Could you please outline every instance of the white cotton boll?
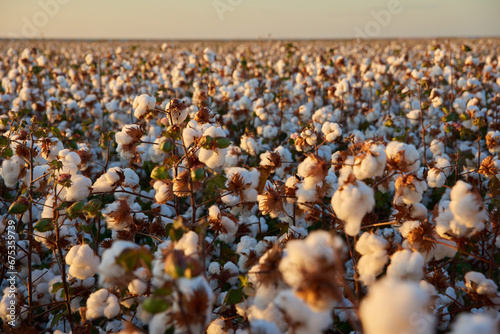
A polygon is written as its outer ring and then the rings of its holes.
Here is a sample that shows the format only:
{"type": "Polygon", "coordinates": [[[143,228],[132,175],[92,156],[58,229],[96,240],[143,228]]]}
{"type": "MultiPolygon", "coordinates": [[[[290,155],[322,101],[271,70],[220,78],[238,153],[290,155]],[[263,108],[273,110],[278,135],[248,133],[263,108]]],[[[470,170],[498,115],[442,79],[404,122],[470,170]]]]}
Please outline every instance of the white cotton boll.
{"type": "Polygon", "coordinates": [[[183,250],[185,255],[188,256],[197,256],[199,247],[198,242],[199,244],[199,238],[197,233],[193,231],[189,231],[182,236],[182,238],[177,241],[174,247],[174,249],[179,250],[183,250]]]}
{"type": "Polygon", "coordinates": [[[168,314],[166,311],[161,313],[157,313],[153,316],[148,325],[149,333],[152,334],[164,334],[169,327],[168,323],[170,319],[169,312],[168,314]]]}
{"type": "Polygon", "coordinates": [[[427,188],[427,183],[416,176],[412,174],[407,174],[397,178],[395,182],[396,192],[395,197],[395,201],[402,199],[406,205],[410,205],[418,203],[422,200],[423,193],[427,188]]]}
{"type": "Polygon", "coordinates": [[[428,172],[427,179],[427,183],[428,187],[433,188],[439,188],[443,187],[446,181],[446,177],[445,173],[441,170],[436,168],[431,168],[428,172]]]}
{"type": "MultiPolygon", "coordinates": [[[[263,319],[261,319],[250,322],[251,333],[272,334],[279,334],[281,333],[278,327],[275,323],[267,321],[263,319]]],[[[238,334],[242,334],[244,333],[240,333],[238,334]]]]}
{"type": "Polygon", "coordinates": [[[63,165],[63,169],[60,172],[61,174],[66,173],[73,175],[77,173],[79,169],[78,167],[81,163],[81,159],[79,155],[75,152],[71,152],[68,148],[63,150],[59,151],[58,155],[63,165]]]}
{"type": "Polygon", "coordinates": [[[337,123],[329,122],[325,122],[321,128],[321,133],[322,131],[324,136],[325,134],[325,140],[329,142],[333,142],[342,135],[342,130],[338,124],[337,123]]]}
{"type": "Polygon", "coordinates": [[[112,294],[106,289],[100,289],[90,295],[87,301],[87,306],[86,319],[96,319],[104,316],[109,319],[116,317],[120,311],[120,306],[118,302],[118,298],[113,294],[112,294]]]}
{"type": "Polygon", "coordinates": [[[437,138],[435,139],[433,139],[429,147],[434,157],[444,154],[445,150],[443,141],[441,139],[437,138]]]}
{"type": "Polygon", "coordinates": [[[294,334],[302,334],[321,333],[332,324],[333,320],[329,311],[317,312],[313,310],[303,301],[299,298],[295,296],[291,290],[282,290],[274,301],[274,304],[287,315],[289,319],[293,319],[299,325],[294,330],[294,334]]]}
{"type": "Polygon", "coordinates": [[[233,276],[228,279],[227,278],[227,283],[231,284],[232,285],[236,284],[238,282],[239,268],[235,264],[231,262],[227,262],[223,267],[225,271],[233,275],[233,276]]]}
{"type": "MultiPolygon", "coordinates": [[[[291,240],[287,242],[284,256],[279,264],[279,269],[285,282],[295,290],[302,286],[310,279],[309,275],[317,275],[321,272],[321,268],[333,266],[338,253],[341,253],[344,247],[342,239],[338,236],[334,237],[329,233],[325,231],[314,231],[304,240],[291,240]]],[[[328,309],[331,305],[332,300],[327,295],[323,300],[314,301],[314,305],[310,305],[315,309],[322,310],[328,309]]]]}
{"type": "Polygon", "coordinates": [[[489,131],[486,135],[486,144],[490,153],[495,154],[499,152],[500,150],[500,131],[489,131]]]}
{"type": "Polygon", "coordinates": [[[387,276],[392,277],[396,279],[408,279],[419,282],[423,275],[423,270],[425,262],[423,256],[418,252],[413,252],[409,250],[401,250],[394,253],[391,257],[391,263],[387,269],[387,276]]]}
{"type": "Polygon", "coordinates": [[[17,183],[19,179],[19,176],[21,172],[21,167],[24,166],[24,163],[20,157],[16,156],[8,160],[3,160],[1,171],[1,175],[7,188],[14,188],[17,183]]]}
{"type": "Polygon", "coordinates": [[[478,231],[482,230],[484,227],[484,221],[488,220],[488,215],[484,208],[483,202],[479,192],[476,192],[472,186],[460,180],[452,188],[450,195],[451,200],[449,206],[450,210],[453,214],[455,222],[468,228],[472,228],[478,231]]]}
{"type": "Polygon", "coordinates": [[[249,154],[255,156],[259,151],[259,146],[258,144],[253,137],[252,137],[244,135],[241,137],[240,148],[249,154]]]}
{"type": "Polygon", "coordinates": [[[420,110],[418,109],[414,110],[409,111],[406,116],[410,121],[411,125],[415,126],[419,124],[420,116],[420,110]]]}
{"type": "Polygon", "coordinates": [[[414,334],[430,334],[434,333],[435,325],[435,318],[427,309],[430,298],[428,294],[418,283],[410,281],[402,281],[387,277],[385,277],[372,285],[368,294],[362,301],[360,305],[359,313],[365,334],[399,334],[403,333],[414,334]]]}
{"type": "Polygon", "coordinates": [[[71,177],[71,186],[67,189],[65,199],[67,201],[80,201],[85,199],[89,196],[91,187],[93,182],[88,178],[82,175],[78,174],[71,177]]]}
{"type": "Polygon", "coordinates": [[[417,171],[420,165],[419,154],[417,150],[414,145],[404,143],[395,141],[391,141],[386,147],[387,160],[391,162],[395,165],[398,170],[405,172],[412,172],[417,171]]]}
{"type": "Polygon", "coordinates": [[[475,292],[481,295],[492,295],[497,293],[498,288],[494,281],[485,277],[483,273],[471,271],[466,273],[464,277],[465,282],[465,286],[470,290],[475,292]]]}
{"type": "Polygon", "coordinates": [[[132,242],[119,240],[114,242],[113,242],[112,246],[104,251],[102,255],[102,259],[100,264],[98,268],[99,278],[99,284],[104,287],[114,288],[115,284],[115,281],[122,279],[125,275],[125,271],[122,266],[116,263],[116,259],[121,253],[127,249],[132,248],[137,248],[140,246],[132,242]]]}
{"type": "Polygon", "coordinates": [[[460,313],[454,321],[450,334],[472,334],[470,333],[479,334],[498,334],[499,330],[498,329],[499,323],[498,319],[494,319],[486,314],[476,313],[478,314],[464,313],[460,313]]]}
{"type": "Polygon", "coordinates": [[[68,265],[70,265],[69,274],[79,279],[83,280],[88,278],[92,276],[97,272],[100,261],[99,257],[94,254],[94,252],[89,245],[85,244],[83,245],[79,245],[73,246],[67,254],[65,258],[68,265]]]}
{"type": "Polygon", "coordinates": [[[447,257],[449,258],[453,258],[457,252],[456,247],[457,249],[457,246],[455,242],[451,240],[437,238],[436,240],[440,242],[439,244],[436,244],[433,250],[433,255],[435,260],[438,261],[447,257]],[[442,245],[446,244],[450,246],[442,245]]]}
{"type": "Polygon", "coordinates": [[[141,95],[136,97],[133,102],[133,108],[135,109],[134,114],[136,118],[140,119],[149,111],[155,108],[156,103],[156,99],[152,96],[150,96],[147,94],[143,94],[141,95]]]}
{"type": "Polygon", "coordinates": [[[159,203],[165,203],[169,200],[171,199],[172,189],[163,182],[161,181],[156,181],[153,186],[153,187],[156,191],[155,196],[155,200],[159,203]]]}
{"type": "Polygon", "coordinates": [[[345,221],[345,231],[348,235],[353,236],[357,235],[360,230],[361,222],[366,213],[372,211],[375,205],[374,193],[372,188],[371,188],[361,181],[357,180],[355,183],[343,184],[334,194],[331,201],[332,208],[339,219],[345,221]]]}
{"type": "Polygon", "coordinates": [[[376,276],[381,273],[388,260],[387,249],[387,241],[382,237],[366,232],[364,232],[356,243],[356,251],[362,255],[357,264],[357,269],[360,276],[359,278],[365,285],[369,285],[375,282],[376,276]]]}
{"type": "Polygon", "coordinates": [[[264,138],[266,138],[273,139],[277,137],[278,133],[278,128],[274,126],[270,125],[266,125],[265,127],[264,125],[263,134],[264,138]]]}
{"type": "Polygon", "coordinates": [[[360,180],[377,176],[382,176],[385,168],[387,156],[386,157],[385,149],[383,145],[377,145],[371,144],[369,151],[365,155],[356,157],[354,163],[353,172],[355,177],[360,180]]]}

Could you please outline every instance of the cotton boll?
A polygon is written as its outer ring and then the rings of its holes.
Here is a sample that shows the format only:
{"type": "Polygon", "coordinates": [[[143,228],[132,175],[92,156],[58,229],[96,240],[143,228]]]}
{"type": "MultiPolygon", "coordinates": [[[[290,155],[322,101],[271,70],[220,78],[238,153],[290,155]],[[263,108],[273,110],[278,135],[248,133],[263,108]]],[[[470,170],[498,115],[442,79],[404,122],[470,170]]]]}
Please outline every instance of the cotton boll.
{"type": "Polygon", "coordinates": [[[174,249],[180,250],[184,251],[185,256],[198,256],[199,242],[199,238],[197,233],[193,231],[189,231],[182,236],[182,238],[177,241],[174,247],[174,249]]]}
{"type": "Polygon", "coordinates": [[[89,245],[85,244],[83,245],[79,245],[73,246],[67,254],[65,259],[67,264],[70,265],[69,274],[79,279],[83,280],[88,278],[92,276],[97,272],[100,261],[99,257],[94,254],[94,252],[89,245]]]}
{"type": "Polygon", "coordinates": [[[418,203],[422,200],[423,193],[427,188],[427,184],[424,179],[419,178],[416,174],[406,174],[397,178],[395,182],[396,191],[395,196],[395,203],[398,199],[402,199],[405,204],[409,205],[413,204],[418,203]]]}
{"type": "Polygon", "coordinates": [[[359,279],[366,285],[369,285],[375,282],[376,276],[381,273],[388,260],[387,249],[387,241],[383,238],[379,236],[365,232],[360,237],[356,244],[356,251],[362,255],[357,264],[357,269],[360,275],[359,279]]]}
{"type": "Polygon", "coordinates": [[[374,193],[372,188],[371,188],[361,181],[356,180],[355,182],[343,184],[334,194],[331,201],[332,207],[337,217],[345,222],[345,231],[349,236],[354,236],[358,234],[360,230],[362,220],[366,213],[372,211],[375,205],[374,193]]]}
{"type": "Polygon", "coordinates": [[[342,239],[338,236],[334,237],[326,231],[314,231],[304,240],[292,240],[287,242],[285,251],[285,255],[279,264],[279,269],[282,274],[284,281],[295,290],[301,292],[300,297],[306,301],[314,310],[325,310],[330,307],[335,297],[334,291],[338,288],[334,280],[329,284],[325,284],[322,278],[326,275],[332,275],[336,270],[334,263],[336,258],[342,254],[344,246],[342,239]],[[321,290],[316,284],[316,280],[321,284],[321,290]]]}
{"type": "Polygon", "coordinates": [[[391,141],[386,147],[387,163],[390,168],[394,170],[398,170],[404,172],[412,172],[417,171],[420,165],[419,156],[418,152],[414,145],[407,144],[400,142],[395,141],[391,141]]]}
{"type": "Polygon", "coordinates": [[[428,293],[416,282],[408,281],[401,281],[390,277],[386,277],[378,281],[372,285],[368,294],[362,301],[360,305],[359,313],[365,334],[398,334],[402,333],[417,334],[429,334],[434,333],[435,323],[435,317],[427,311],[427,307],[430,300],[428,293]]]}
{"type": "Polygon", "coordinates": [[[120,311],[120,306],[118,302],[118,298],[113,294],[109,293],[109,291],[105,289],[100,289],[90,295],[87,301],[87,310],[86,315],[87,319],[96,319],[104,316],[109,319],[116,317],[120,311]]]}
{"type": "Polygon", "coordinates": [[[138,119],[142,119],[150,110],[154,109],[156,104],[156,99],[152,96],[147,95],[149,94],[143,94],[141,95],[136,97],[133,102],[133,108],[135,109],[134,114],[134,116],[138,119]]]}
{"type": "Polygon", "coordinates": [[[294,329],[294,333],[298,334],[321,333],[334,321],[328,311],[318,312],[311,309],[300,299],[295,296],[291,290],[284,290],[274,299],[274,304],[289,318],[294,320],[298,326],[294,329]]]}
{"type": "Polygon", "coordinates": [[[255,139],[249,136],[244,135],[241,137],[240,148],[249,154],[256,156],[259,151],[259,146],[255,139]]]}
{"type": "Polygon", "coordinates": [[[484,208],[482,199],[479,193],[470,185],[460,180],[452,188],[450,195],[451,201],[449,205],[450,210],[453,214],[454,219],[457,223],[466,227],[480,232],[484,227],[484,221],[488,220],[488,215],[484,208]]]}
{"type": "Polygon", "coordinates": [[[495,319],[485,314],[480,314],[461,313],[457,317],[452,326],[452,330],[449,334],[468,334],[472,333],[481,334],[498,334],[498,319],[495,319]]]}
{"type": "Polygon", "coordinates": [[[464,275],[465,284],[468,289],[477,293],[481,295],[496,295],[498,288],[494,281],[485,277],[482,273],[478,272],[471,271],[464,275]]]}
{"type": "Polygon", "coordinates": [[[364,154],[356,156],[354,163],[353,172],[355,177],[360,180],[377,176],[382,176],[384,172],[386,161],[386,154],[384,150],[384,146],[382,145],[371,144],[364,154]]]}
{"type": "Polygon", "coordinates": [[[1,171],[1,175],[5,183],[8,188],[14,188],[18,181],[21,172],[21,168],[25,166],[21,157],[15,156],[10,159],[3,161],[1,171]]]}
{"type": "Polygon", "coordinates": [[[431,168],[428,172],[427,179],[427,183],[430,188],[439,188],[443,187],[446,181],[446,177],[445,173],[441,170],[437,168],[431,168]]]}
{"type": "Polygon", "coordinates": [[[430,149],[434,156],[435,157],[441,155],[445,152],[444,144],[442,140],[438,138],[434,139],[433,139],[429,146],[430,149]]]}
{"type": "Polygon", "coordinates": [[[391,263],[387,269],[387,276],[402,280],[408,279],[418,282],[423,276],[424,258],[421,254],[417,252],[413,252],[409,250],[401,250],[394,253],[391,257],[391,263]]]}
{"type": "Polygon", "coordinates": [[[340,127],[337,123],[330,122],[326,122],[322,125],[321,130],[325,137],[325,140],[329,142],[333,142],[342,135],[342,131],[340,127]]]}
{"type": "Polygon", "coordinates": [[[115,287],[115,282],[121,280],[125,275],[125,271],[122,266],[116,263],[116,259],[121,253],[127,249],[134,248],[138,248],[139,246],[133,242],[125,241],[115,241],[110,248],[106,249],[103,253],[101,262],[98,267],[99,279],[99,284],[104,287],[108,287],[111,288],[115,287]]]}
{"type": "Polygon", "coordinates": [[[91,187],[93,182],[88,178],[82,175],[77,174],[71,177],[71,186],[66,189],[65,201],[80,201],[85,199],[89,196],[91,187]]]}

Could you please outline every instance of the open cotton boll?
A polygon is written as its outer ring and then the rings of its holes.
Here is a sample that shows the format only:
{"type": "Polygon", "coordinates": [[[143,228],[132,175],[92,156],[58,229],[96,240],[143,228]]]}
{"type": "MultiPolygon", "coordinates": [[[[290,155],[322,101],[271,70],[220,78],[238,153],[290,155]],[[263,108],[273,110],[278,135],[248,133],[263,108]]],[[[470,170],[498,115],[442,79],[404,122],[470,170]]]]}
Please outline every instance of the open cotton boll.
{"type": "Polygon", "coordinates": [[[375,282],[376,276],[382,272],[384,267],[388,260],[387,247],[387,242],[384,238],[371,233],[365,232],[361,236],[356,244],[356,251],[363,255],[362,256],[357,263],[357,269],[360,276],[359,278],[365,285],[369,285],[375,282]]]}
{"type": "Polygon", "coordinates": [[[344,228],[346,233],[351,236],[355,236],[359,233],[363,216],[373,210],[375,204],[374,193],[372,188],[371,188],[361,181],[357,180],[352,183],[344,183],[334,194],[331,201],[332,207],[337,217],[345,222],[344,228]]]}
{"type": "Polygon", "coordinates": [[[423,275],[423,270],[425,262],[423,256],[418,252],[413,252],[409,250],[401,250],[394,253],[391,257],[391,263],[387,269],[387,276],[403,280],[407,279],[419,282],[423,275]]]}
{"type": "Polygon", "coordinates": [[[224,203],[230,206],[234,206],[242,203],[243,202],[256,202],[258,193],[257,190],[260,174],[259,170],[254,168],[250,170],[238,167],[225,168],[226,178],[227,176],[226,187],[231,193],[221,198],[224,203]]]}
{"type": "Polygon", "coordinates": [[[99,257],[94,254],[94,252],[88,244],[79,245],[73,246],[67,254],[65,258],[67,264],[70,265],[69,274],[79,279],[83,280],[88,278],[94,275],[97,271],[100,261],[99,257]]]}
{"type": "Polygon", "coordinates": [[[441,170],[437,168],[431,168],[428,172],[427,179],[427,183],[428,187],[433,188],[439,188],[443,187],[446,181],[446,177],[445,173],[441,170]]]}
{"type": "Polygon", "coordinates": [[[371,144],[366,152],[366,153],[356,156],[354,161],[353,172],[355,177],[359,180],[370,178],[383,175],[387,159],[384,146],[382,145],[371,144]]]}
{"type": "Polygon", "coordinates": [[[338,283],[332,278],[337,270],[335,263],[338,258],[344,253],[345,245],[342,239],[325,231],[314,231],[309,234],[305,240],[291,240],[287,242],[284,256],[279,264],[279,271],[281,272],[283,279],[294,291],[299,291],[298,295],[302,299],[315,310],[326,311],[332,306],[338,292],[338,283]],[[325,282],[325,277],[329,277],[327,285],[325,282]]]}
{"type": "Polygon", "coordinates": [[[477,314],[465,313],[460,313],[452,325],[452,330],[449,334],[472,334],[470,333],[479,334],[498,334],[499,320],[492,317],[486,314],[476,313],[477,314]]]}
{"type": "Polygon", "coordinates": [[[304,190],[310,190],[323,181],[328,173],[328,167],[326,163],[323,159],[316,155],[312,154],[307,157],[304,161],[299,164],[297,171],[298,175],[304,178],[304,190]]]}
{"type": "Polygon", "coordinates": [[[256,156],[259,151],[259,145],[257,141],[252,137],[245,135],[244,134],[241,138],[240,144],[240,148],[244,151],[248,153],[250,155],[256,156]]]}
{"type": "Polygon", "coordinates": [[[178,250],[182,250],[186,256],[198,256],[199,244],[199,237],[197,233],[193,231],[189,231],[183,235],[181,239],[178,240],[175,244],[174,249],[178,250]]]}
{"type": "Polygon", "coordinates": [[[73,175],[77,173],[79,169],[78,167],[81,163],[81,159],[79,155],[75,152],[73,152],[68,149],[64,149],[58,152],[59,159],[62,163],[63,164],[63,168],[58,172],[61,174],[69,173],[69,174],[73,175]]]}
{"type": "Polygon", "coordinates": [[[412,173],[413,174],[406,174],[401,176],[396,179],[395,184],[396,190],[394,198],[395,200],[402,199],[405,204],[409,205],[413,204],[418,203],[422,200],[423,193],[427,188],[427,184],[424,179],[419,178],[416,174],[412,173]]]}
{"type": "Polygon", "coordinates": [[[404,143],[396,141],[392,141],[386,146],[387,162],[388,166],[393,170],[398,170],[404,172],[412,172],[417,171],[420,166],[419,154],[417,150],[414,145],[404,143]]]}
{"type": "Polygon", "coordinates": [[[433,154],[434,157],[441,155],[445,152],[445,149],[443,141],[439,138],[434,138],[436,139],[433,139],[429,146],[430,149],[433,154]]]}
{"type": "Polygon", "coordinates": [[[475,292],[481,295],[496,295],[498,287],[493,280],[486,278],[481,272],[470,271],[465,274],[464,278],[466,287],[470,290],[475,292]]]}
{"type": "MultiPolygon", "coordinates": [[[[89,196],[92,183],[91,179],[79,174],[71,176],[71,185],[69,188],[65,188],[65,195],[64,197],[66,201],[80,201],[87,198],[89,196]]],[[[61,194],[62,196],[62,191],[61,194]]]]}
{"type": "Polygon", "coordinates": [[[136,97],[133,102],[133,108],[135,109],[134,114],[134,116],[138,119],[142,119],[146,113],[155,108],[156,103],[156,99],[152,96],[150,96],[147,94],[143,94],[141,95],[136,97]]]}
{"type": "MultiPolygon", "coordinates": [[[[222,148],[214,147],[211,149],[207,149],[202,147],[198,152],[198,157],[200,161],[204,163],[210,168],[215,168],[219,167],[223,165],[225,161],[225,157],[227,152],[227,148],[222,148]]],[[[203,136],[208,136],[212,138],[212,140],[216,142],[218,138],[225,138],[226,134],[222,128],[211,126],[203,132],[203,136]]]]}
{"type": "Polygon", "coordinates": [[[325,140],[329,142],[333,142],[342,135],[342,130],[338,124],[336,123],[330,122],[326,122],[322,125],[321,130],[325,137],[325,140]]]}
{"type": "Polygon", "coordinates": [[[14,188],[18,182],[22,167],[24,167],[24,161],[19,156],[15,156],[10,159],[3,161],[1,171],[1,175],[4,181],[5,185],[9,188],[14,188]]]}
{"type": "Polygon", "coordinates": [[[427,309],[430,299],[428,293],[418,283],[410,281],[402,281],[389,277],[385,277],[375,283],[371,286],[367,296],[361,302],[359,310],[359,314],[365,334],[399,334],[403,333],[414,334],[434,334],[436,320],[433,315],[427,309]]]}
{"type": "Polygon", "coordinates": [[[331,325],[333,321],[329,310],[323,311],[314,311],[304,302],[299,297],[298,299],[291,290],[282,290],[274,300],[274,304],[284,313],[286,318],[291,319],[297,325],[294,329],[294,334],[302,334],[321,333],[331,325]]]}
{"type": "Polygon", "coordinates": [[[486,135],[485,140],[486,138],[486,145],[488,149],[491,154],[495,154],[500,152],[500,131],[496,130],[498,131],[489,131],[486,135]]]}
{"type": "Polygon", "coordinates": [[[453,214],[454,220],[459,224],[476,231],[481,231],[484,227],[484,221],[488,220],[488,215],[485,209],[481,196],[477,190],[465,182],[459,180],[453,187],[450,193],[451,200],[449,206],[450,210],[453,214]]]}
{"type": "Polygon", "coordinates": [[[120,312],[120,307],[118,299],[115,295],[110,293],[107,289],[100,289],[90,295],[87,301],[87,305],[86,318],[91,320],[99,318],[104,316],[109,319],[116,317],[120,312]]]}
{"type": "Polygon", "coordinates": [[[133,248],[137,248],[140,246],[130,241],[123,241],[119,240],[113,242],[112,246],[104,251],[102,255],[102,259],[100,264],[98,268],[99,278],[99,284],[104,287],[111,288],[115,287],[116,281],[122,280],[125,275],[125,271],[123,267],[116,263],[116,259],[121,253],[127,249],[133,248]]]}

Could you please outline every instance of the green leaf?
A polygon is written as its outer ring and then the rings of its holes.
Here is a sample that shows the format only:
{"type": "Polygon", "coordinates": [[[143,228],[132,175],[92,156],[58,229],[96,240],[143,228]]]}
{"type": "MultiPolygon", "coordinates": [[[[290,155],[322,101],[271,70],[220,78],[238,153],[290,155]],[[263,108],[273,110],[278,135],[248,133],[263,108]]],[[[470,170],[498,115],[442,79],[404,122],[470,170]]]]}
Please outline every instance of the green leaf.
{"type": "Polygon", "coordinates": [[[0,147],[4,147],[8,146],[8,139],[6,137],[2,136],[0,136],[0,147]]]}
{"type": "Polygon", "coordinates": [[[21,197],[13,203],[11,205],[9,208],[8,213],[13,214],[22,214],[27,211],[29,207],[29,203],[27,199],[25,197],[21,197]]]}
{"type": "Polygon", "coordinates": [[[78,213],[82,211],[85,205],[85,202],[81,201],[79,202],[77,202],[70,206],[67,210],[68,213],[71,214],[78,213]]]}
{"type": "Polygon", "coordinates": [[[100,210],[102,206],[102,202],[100,200],[96,199],[93,199],[91,200],[85,204],[82,210],[85,212],[92,218],[96,217],[99,213],[99,209],[100,210]]]}
{"type": "Polygon", "coordinates": [[[51,219],[45,218],[43,218],[36,223],[34,227],[38,232],[45,232],[50,231],[55,229],[54,225],[51,219]]]}
{"type": "Polygon", "coordinates": [[[227,180],[227,178],[222,174],[218,174],[211,178],[211,179],[215,184],[218,188],[222,189],[226,189],[225,183],[227,180]]]}
{"type": "Polygon", "coordinates": [[[12,157],[14,153],[12,149],[9,147],[8,147],[2,152],[2,156],[5,158],[8,157],[12,157]]]}
{"type": "Polygon", "coordinates": [[[144,301],[142,305],[144,310],[152,314],[160,313],[166,311],[170,306],[170,305],[167,301],[162,298],[154,296],[148,298],[144,301]]]}
{"type": "Polygon", "coordinates": [[[224,304],[227,305],[232,305],[237,304],[243,301],[244,299],[243,290],[242,286],[241,288],[230,290],[227,294],[224,300],[224,304]]]}

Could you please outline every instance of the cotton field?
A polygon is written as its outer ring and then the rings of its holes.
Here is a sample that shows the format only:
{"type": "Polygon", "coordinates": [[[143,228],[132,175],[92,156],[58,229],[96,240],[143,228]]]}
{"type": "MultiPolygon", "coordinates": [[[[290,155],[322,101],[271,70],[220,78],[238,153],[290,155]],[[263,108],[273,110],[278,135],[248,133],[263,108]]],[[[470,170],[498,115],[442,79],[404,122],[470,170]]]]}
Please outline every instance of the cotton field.
{"type": "Polygon", "coordinates": [[[499,334],[500,223],[500,40],[433,40],[285,42],[281,41],[231,42],[124,42],[2,41],[0,51],[0,177],[1,320],[4,333],[104,333],[269,334],[360,333],[373,334],[499,334]]]}

